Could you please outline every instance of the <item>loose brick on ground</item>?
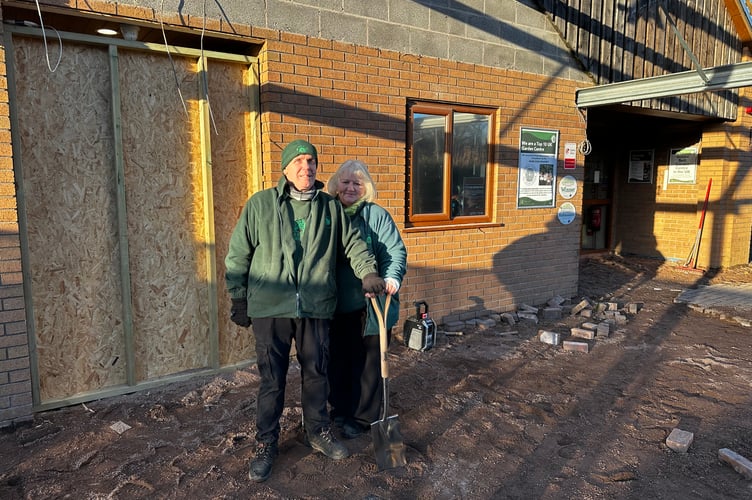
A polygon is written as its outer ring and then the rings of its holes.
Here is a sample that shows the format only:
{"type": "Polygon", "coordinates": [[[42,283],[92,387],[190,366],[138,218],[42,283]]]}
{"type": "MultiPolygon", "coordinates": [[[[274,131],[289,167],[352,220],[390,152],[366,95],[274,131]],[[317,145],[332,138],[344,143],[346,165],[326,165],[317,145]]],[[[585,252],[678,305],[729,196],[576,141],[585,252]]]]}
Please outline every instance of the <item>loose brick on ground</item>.
{"type": "Polygon", "coordinates": [[[676,428],[674,428],[666,440],[666,445],[671,449],[678,452],[686,453],[693,440],[693,433],[688,431],[683,430],[676,428]]]}
{"type": "Polygon", "coordinates": [[[596,332],[598,337],[608,337],[610,333],[610,323],[606,322],[602,322],[597,325],[597,327],[596,332]]]}
{"type": "Polygon", "coordinates": [[[719,449],[718,455],[720,460],[728,464],[737,472],[748,479],[752,479],[752,463],[746,458],[727,448],[719,449]]]}
{"type": "Polygon", "coordinates": [[[570,314],[574,315],[586,308],[591,307],[590,301],[587,299],[582,299],[578,304],[573,307],[570,314]]]}
{"type": "Polygon", "coordinates": [[[559,307],[548,307],[543,309],[542,313],[543,319],[550,320],[556,320],[562,318],[562,309],[559,307]]]}
{"type": "Polygon", "coordinates": [[[590,340],[594,339],[596,333],[592,330],[587,329],[572,327],[570,331],[571,336],[590,340]]]}
{"type": "Polygon", "coordinates": [[[563,341],[563,347],[565,351],[589,352],[590,346],[587,342],[575,341],[563,341]]]}
{"type": "Polygon", "coordinates": [[[560,341],[560,335],[559,333],[543,330],[538,331],[540,341],[548,344],[555,345],[559,345],[560,341]]]}

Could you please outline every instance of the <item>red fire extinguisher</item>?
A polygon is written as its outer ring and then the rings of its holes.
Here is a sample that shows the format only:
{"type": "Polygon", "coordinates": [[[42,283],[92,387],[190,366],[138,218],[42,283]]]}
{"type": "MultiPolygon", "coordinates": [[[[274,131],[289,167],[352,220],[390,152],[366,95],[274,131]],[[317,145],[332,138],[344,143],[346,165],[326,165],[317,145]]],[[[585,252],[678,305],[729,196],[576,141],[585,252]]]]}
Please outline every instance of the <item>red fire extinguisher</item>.
{"type": "Polygon", "coordinates": [[[601,207],[592,207],[590,210],[590,220],[588,225],[589,229],[588,233],[591,234],[596,231],[599,231],[601,227],[601,207]]]}

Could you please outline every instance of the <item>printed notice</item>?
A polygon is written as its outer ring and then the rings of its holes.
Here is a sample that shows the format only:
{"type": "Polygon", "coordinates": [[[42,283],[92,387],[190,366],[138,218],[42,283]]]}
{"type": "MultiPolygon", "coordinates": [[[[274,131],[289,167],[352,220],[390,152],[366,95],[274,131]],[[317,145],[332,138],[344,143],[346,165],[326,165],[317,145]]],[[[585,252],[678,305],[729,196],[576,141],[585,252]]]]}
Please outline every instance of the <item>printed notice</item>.
{"type": "Polygon", "coordinates": [[[558,145],[558,131],[522,128],[520,134],[517,208],[530,208],[551,207],[555,206],[555,198],[556,172],[558,145]]]}
{"type": "Polygon", "coordinates": [[[696,184],[696,176],[698,156],[698,147],[685,147],[687,148],[675,149],[670,149],[670,160],[668,170],[668,184],[696,184]]]}

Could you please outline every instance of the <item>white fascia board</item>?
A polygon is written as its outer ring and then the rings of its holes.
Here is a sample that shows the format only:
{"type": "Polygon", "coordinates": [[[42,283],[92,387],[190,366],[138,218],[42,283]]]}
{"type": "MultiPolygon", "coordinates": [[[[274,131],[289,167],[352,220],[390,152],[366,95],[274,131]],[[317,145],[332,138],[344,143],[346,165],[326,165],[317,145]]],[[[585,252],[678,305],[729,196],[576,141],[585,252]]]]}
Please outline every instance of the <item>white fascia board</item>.
{"type": "Polygon", "coordinates": [[[646,99],[674,96],[699,92],[724,90],[748,86],[752,86],[752,61],[705,69],[704,73],[708,78],[707,84],[697,72],[693,70],[666,75],[601,85],[576,91],[576,107],[584,108],[622,103],[646,99]]]}

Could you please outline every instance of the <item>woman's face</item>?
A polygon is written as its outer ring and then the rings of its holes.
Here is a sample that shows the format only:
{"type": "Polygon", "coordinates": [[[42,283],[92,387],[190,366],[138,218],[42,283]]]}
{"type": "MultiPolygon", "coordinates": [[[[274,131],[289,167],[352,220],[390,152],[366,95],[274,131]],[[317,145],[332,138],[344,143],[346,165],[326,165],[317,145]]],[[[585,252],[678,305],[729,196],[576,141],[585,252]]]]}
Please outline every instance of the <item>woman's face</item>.
{"type": "Polygon", "coordinates": [[[339,199],[344,206],[348,207],[361,199],[365,194],[365,187],[362,181],[358,177],[351,173],[344,173],[338,180],[337,194],[339,199]]]}

